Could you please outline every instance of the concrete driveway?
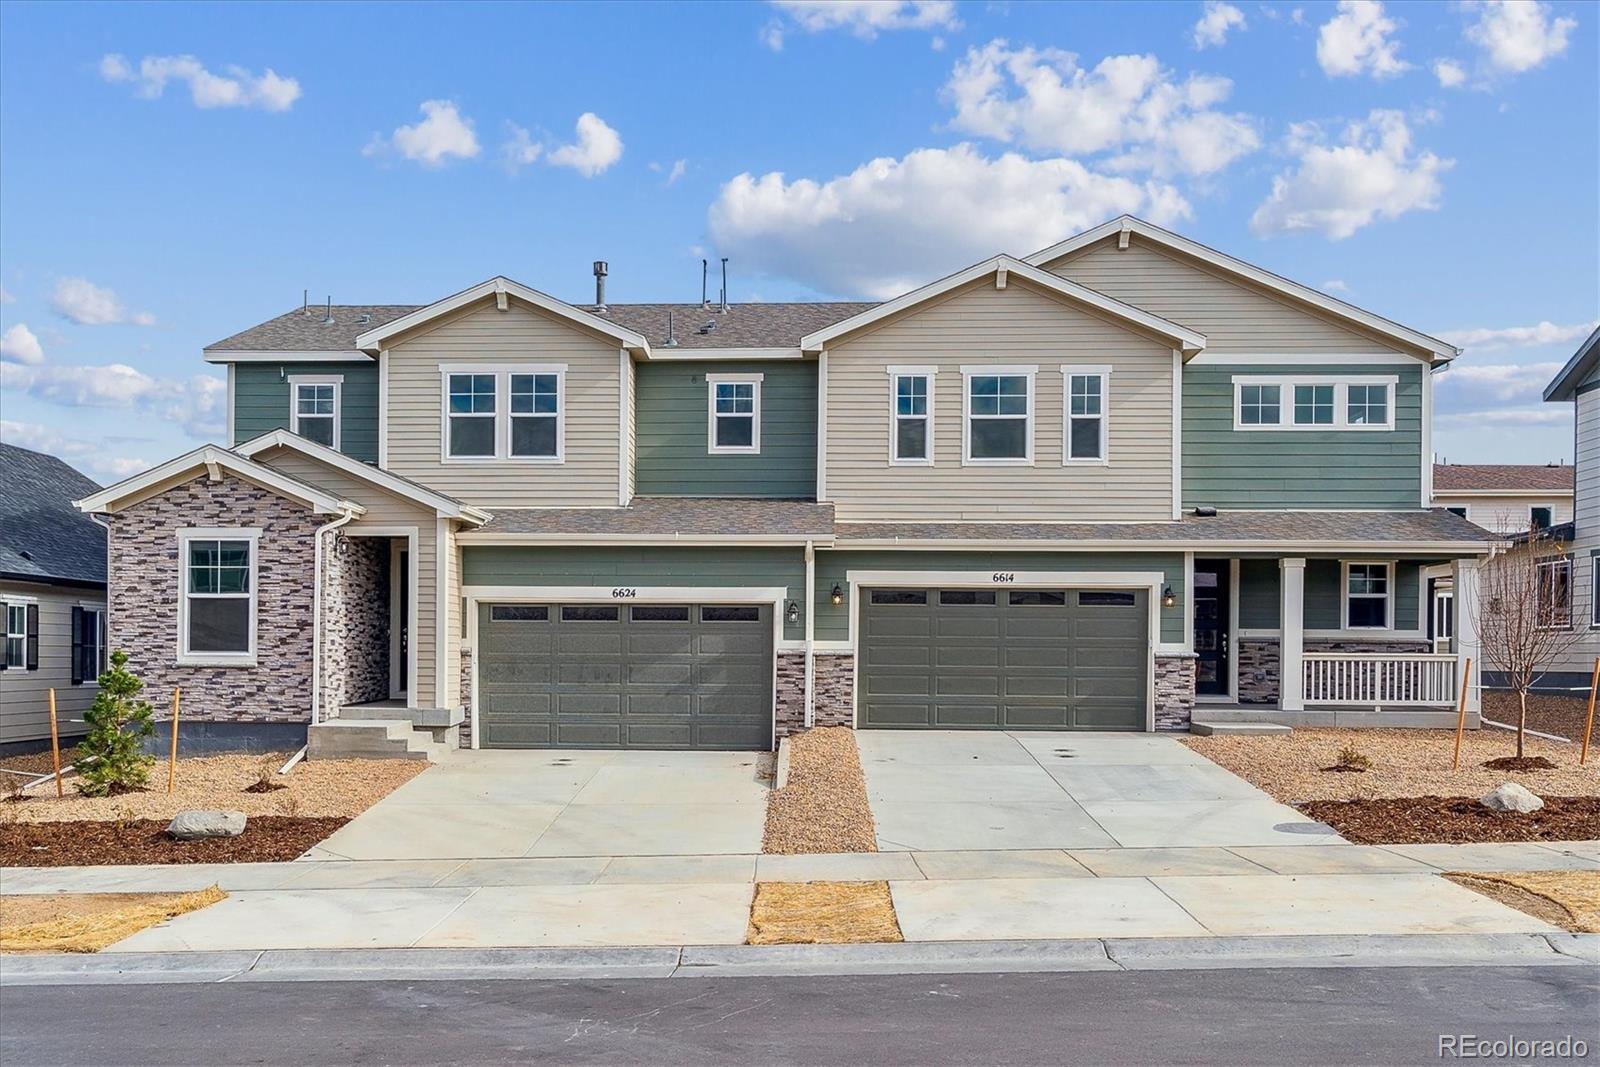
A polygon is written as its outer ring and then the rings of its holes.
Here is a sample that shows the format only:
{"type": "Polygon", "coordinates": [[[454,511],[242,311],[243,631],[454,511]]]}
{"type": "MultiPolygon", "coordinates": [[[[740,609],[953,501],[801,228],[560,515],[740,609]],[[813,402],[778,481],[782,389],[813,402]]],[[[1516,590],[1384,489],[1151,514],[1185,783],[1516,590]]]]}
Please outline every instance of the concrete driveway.
{"type": "Polygon", "coordinates": [[[1343,838],[1182,745],[1176,738],[1149,734],[861,730],[856,734],[881,851],[927,852],[989,850],[1192,848],[1198,846],[1345,845],[1343,838]]]}
{"type": "Polygon", "coordinates": [[[760,852],[769,782],[761,776],[765,755],[746,752],[663,752],[575,750],[458,751],[389,795],[313,849],[306,858],[368,860],[388,859],[433,860],[538,857],[621,857],[749,855],[760,852]]]}

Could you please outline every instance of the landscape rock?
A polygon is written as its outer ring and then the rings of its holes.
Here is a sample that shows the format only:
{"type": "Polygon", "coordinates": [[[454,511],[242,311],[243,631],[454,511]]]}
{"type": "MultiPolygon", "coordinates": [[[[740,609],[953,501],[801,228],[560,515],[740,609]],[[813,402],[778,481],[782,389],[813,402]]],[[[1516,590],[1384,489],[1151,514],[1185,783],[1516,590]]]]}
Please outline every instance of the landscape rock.
{"type": "Polygon", "coordinates": [[[167,833],[176,840],[193,840],[216,837],[236,837],[243,833],[246,826],[246,815],[240,811],[188,810],[177,813],[167,828],[167,833]]]}
{"type": "Polygon", "coordinates": [[[1502,784],[1489,793],[1480,798],[1480,803],[1493,810],[1498,811],[1529,813],[1537,811],[1544,807],[1544,801],[1521,785],[1507,782],[1502,784]]]}

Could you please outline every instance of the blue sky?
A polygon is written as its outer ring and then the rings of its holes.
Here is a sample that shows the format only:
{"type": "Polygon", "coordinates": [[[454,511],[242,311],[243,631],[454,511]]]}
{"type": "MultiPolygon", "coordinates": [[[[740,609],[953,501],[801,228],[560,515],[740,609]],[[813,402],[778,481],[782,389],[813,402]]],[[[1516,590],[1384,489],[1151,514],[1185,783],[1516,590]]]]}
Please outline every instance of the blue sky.
{"type": "Polygon", "coordinates": [[[841,3],[582,5],[124,5],[4,3],[0,23],[0,436],[61,455],[104,482],[223,434],[221,375],[199,359],[201,346],[298,305],[303,289],[338,302],[424,303],[500,272],[572,301],[588,298],[591,259],[609,259],[613,301],[697,299],[700,256],[731,256],[732,299],[886,296],[999,251],[1025,254],[1126,210],[1467,348],[1438,384],[1437,451],[1454,461],[1571,461],[1570,411],[1538,402],[1540,388],[1600,315],[1596,174],[1600,172],[1599,13],[1582,4],[1184,3],[1165,4],[841,3]]]}

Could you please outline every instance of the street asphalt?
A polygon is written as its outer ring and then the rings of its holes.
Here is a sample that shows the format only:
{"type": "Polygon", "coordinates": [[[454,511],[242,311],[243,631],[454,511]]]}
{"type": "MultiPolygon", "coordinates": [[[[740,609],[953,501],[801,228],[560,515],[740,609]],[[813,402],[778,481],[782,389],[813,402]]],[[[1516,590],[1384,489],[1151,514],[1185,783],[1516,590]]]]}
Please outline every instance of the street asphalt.
{"type": "Polygon", "coordinates": [[[1448,967],[713,978],[567,981],[345,982],[18,987],[0,988],[0,1062],[33,1065],[432,1064],[615,1063],[670,1064],[1232,1064],[1315,1065],[1441,1063],[1441,1035],[1474,1035],[1480,1040],[1573,1038],[1587,1043],[1588,1061],[1600,1055],[1600,975],[1593,967],[1448,967]]]}

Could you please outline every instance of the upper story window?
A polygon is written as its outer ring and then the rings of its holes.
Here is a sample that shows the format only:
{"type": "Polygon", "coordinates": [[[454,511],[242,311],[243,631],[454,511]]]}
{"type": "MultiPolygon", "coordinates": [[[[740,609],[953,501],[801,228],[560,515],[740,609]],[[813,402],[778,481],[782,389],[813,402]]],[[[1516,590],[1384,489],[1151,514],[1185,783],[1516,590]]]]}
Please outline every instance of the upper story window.
{"type": "Polygon", "coordinates": [[[559,458],[561,444],[561,376],[555,373],[523,374],[514,373],[509,376],[510,400],[510,455],[517,457],[559,458]]]}
{"type": "Polygon", "coordinates": [[[758,454],[760,450],[760,395],[763,376],[759,374],[732,375],[728,374],[708,374],[708,452],[715,454],[758,454]]]}
{"type": "Polygon", "coordinates": [[[1063,366],[1062,371],[1065,382],[1065,421],[1063,447],[1064,461],[1070,463],[1108,463],[1108,408],[1110,367],[1083,367],[1063,366]]]}
{"type": "Polygon", "coordinates": [[[1530,529],[1537,531],[1542,530],[1548,530],[1553,524],[1553,509],[1548,506],[1531,506],[1530,511],[1530,529]]]}
{"type": "Polygon", "coordinates": [[[1238,375],[1233,377],[1234,390],[1235,430],[1266,430],[1382,431],[1394,429],[1394,394],[1399,378],[1392,376],[1357,376],[1349,377],[1304,375],[1286,376],[1238,375]]]}
{"type": "Polygon", "coordinates": [[[342,375],[317,375],[313,376],[292,376],[288,379],[291,393],[290,430],[307,439],[334,449],[340,448],[342,375]]]}
{"type": "Polygon", "coordinates": [[[963,442],[963,462],[973,464],[1032,464],[1033,458],[1034,379],[1038,367],[1001,367],[963,366],[965,380],[963,442]]]}
{"type": "Polygon", "coordinates": [[[1466,506],[1449,506],[1446,510],[1451,513],[1463,518],[1467,518],[1468,514],[1468,510],[1466,506]]]}
{"type": "Polygon", "coordinates": [[[890,456],[891,463],[929,465],[933,463],[933,427],[934,369],[930,367],[890,367],[891,405],[890,456]]]}
{"type": "Polygon", "coordinates": [[[1393,627],[1392,563],[1345,563],[1344,568],[1344,629],[1389,629],[1393,627]]]}
{"type": "Polygon", "coordinates": [[[565,364],[515,366],[443,366],[442,459],[446,462],[514,461],[526,463],[558,463],[564,460],[565,364]]]}
{"type": "Polygon", "coordinates": [[[185,529],[178,531],[182,571],[179,619],[179,662],[189,664],[228,665],[251,665],[255,663],[257,606],[256,584],[258,529],[222,528],[218,529],[185,529]]]}
{"type": "Polygon", "coordinates": [[[1572,560],[1566,556],[1542,561],[1536,564],[1536,592],[1535,617],[1539,627],[1547,629],[1568,629],[1571,625],[1572,560]]]}

